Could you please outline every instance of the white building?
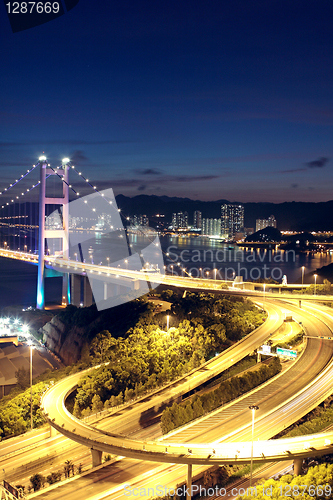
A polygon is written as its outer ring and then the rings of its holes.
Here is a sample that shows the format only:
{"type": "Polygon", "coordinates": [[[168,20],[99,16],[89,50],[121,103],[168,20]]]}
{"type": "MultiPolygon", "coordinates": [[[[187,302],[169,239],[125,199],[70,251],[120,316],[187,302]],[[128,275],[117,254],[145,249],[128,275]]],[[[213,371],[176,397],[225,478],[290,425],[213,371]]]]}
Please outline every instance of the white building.
{"type": "Polygon", "coordinates": [[[256,232],[260,230],[264,229],[267,227],[272,227],[276,228],[277,226],[277,222],[273,214],[267,219],[256,219],[256,232]]]}

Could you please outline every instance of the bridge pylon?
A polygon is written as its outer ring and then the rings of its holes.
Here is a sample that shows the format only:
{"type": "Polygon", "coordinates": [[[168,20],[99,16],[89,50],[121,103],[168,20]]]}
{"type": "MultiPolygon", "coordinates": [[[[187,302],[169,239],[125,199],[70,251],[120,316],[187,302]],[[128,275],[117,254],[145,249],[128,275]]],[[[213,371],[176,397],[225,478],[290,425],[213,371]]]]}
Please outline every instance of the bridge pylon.
{"type": "MultiPolygon", "coordinates": [[[[37,309],[44,309],[45,303],[45,238],[58,238],[62,239],[62,253],[64,259],[68,259],[69,255],[69,170],[68,159],[63,160],[61,167],[55,170],[50,167],[45,156],[39,159],[40,165],[40,183],[39,206],[39,255],[38,268],[37,291],[37,309]],[[56,230],[45,229],[46,206],[52,204],[62,206],[62,229],[56,230]],[[50,175],[56,175],[62,179],[63,183],[63,197],[46,197],[46,178],[50,175]]],[[[63,273],[62,304],[67,305],[70,301],[70,296],[69,273],[63,273]]]]}

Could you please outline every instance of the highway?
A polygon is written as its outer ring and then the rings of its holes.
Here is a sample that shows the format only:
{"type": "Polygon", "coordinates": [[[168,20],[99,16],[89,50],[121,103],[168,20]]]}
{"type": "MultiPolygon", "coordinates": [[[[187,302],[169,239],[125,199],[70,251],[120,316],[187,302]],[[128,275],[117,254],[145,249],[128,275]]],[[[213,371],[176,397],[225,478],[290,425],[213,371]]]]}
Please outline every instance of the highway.
{"type": "MultiPolygon", "coordinates": [[[[319,371],[326,365],[332,354],[331,349],[331,345],[329,341],[321,340],[309,339],[307,344],[310,346],[312,354],[309,354],[314,362],[316,357],[321,360],[321,369],[315,361],[312,365],[317,365],[317,369],[319,369],[319,371]],[[313,345],[312,341],[318,346],[313,345]]],[[[309,315],[304,313],[303,311],[298,309],[299,308],[294,308],[294,316],[296,315],[298,310],[300,315],[298,319],[300,319],[306,326],[309,335],[314,336],[322,336],[323,333],[325,336],[329,336],[331,331],[328,326],[324,325],[319,319],[313,318],[307,323],[306,323],[305,315],[309,320],[309,315]]],[[[312,396],[309,388],[308,400],[304,400],[303,410],[301,411],[307,410],[310,400],[315,401],[315,407],[319,398],[325,396],[323,391],[319,396],[318,390],[323,384],[323,382],[329,386],[329,381],[332,375],[329,370],[331,369],[327,365],[327,379],[322,378],[320,381],[318,378],[318,387],[313,390],[312,396]]],[[[264,427],[265,423],[265,419],[260,417],[261,406],[263,409],[264,414],[264,402],[259,402],[260,408],[258,412],[258,422],[256,421],[256,428],[261,434],[261,431],[270,433],[268,431],[272,432],[272,427],[275,431],[275,426],[277,421],[280,422],[280,417],[275,416],[269,425],[266,420],[267,430],[265,431],[264,427]]],[[[313,444],[314,444],[316,448],[320,446],[323,452],[327,453],[327,451],[330,447],[327,440],[331,440],[331,436],[320,436],[311,438],[311,449],[313,444]]],[[[276,444],[274,449],[275,457],[283,458],[288,459],[290,454],[290,449],[293,443],[288,442],[286,443],[282,442],[282,448],[277,449],[276,444]],[[279,453],[283,453],[283,457],[279,455],[279,453]],[[289,452],[286,458],[286,451],[289,452]],[[288,448],[285,447],[288,446],[288,448]]],[[[241,433],[243,433],[242,440],[244,440],[245,442],[242,453],[239,454],[239,458],[237,458],[238,462],[242,460],[243,453],[245,458],[248,447],[248,443],[246,444],[246,433],[246,429],[241,429],[243,430],[239,430],[239,435],[234,433],[234,436],[229,436],[228,442],[229,440],[228,446],[230,446],[230,440],[239,440],[241,433]]],[[[293,453],[298,453],[301,447],[303,451],[301,455],[304,456],[309,456],[309,454],[313,454],[313,450],[304,450],[304,446],[310,441],[304,441],[304,439],[302,443],[295,443],[296,449],[293,448],[293,453]]],[[[320,308],[322,313],[325,318],[324,320],[328,323],[329,326],[332,326],[332,316],[329,312],[329,310],[323,313],[324,308],[320,308]]],[[[215,441],[214,446],[215,451],[217,452],[216,447],[222,445],[218,444],[224,437],[220,435],[215,441]]],[[[291,405],[285,408],[284,411],[286,414],[286,411],[293,407],[297,408],[297,404],[293,402],[287,404],[291,405]]],[[[192,460],[194,459],[195,454],[198,450],[191,445],[192,447],[191,461],[196,462],[192,460]]],[[[181,476],[183,479],[185,476],[185,468],[180,465],[182,471],[181,476]]],[[[294,307],[283,303],[283,307],[287,310],[294,307]]],[[[149,473],[149,467],[156,467],[152,464],[150,465],[146,462],[142,462],[147,464],[147,469],[147,473],[149,473]]],[[[168,458],[170,462],[170,458],[174,463],[174,456],[171,456],[169,451],[168,458]]],[[[294,419],[296,418],[296,412],[298,415],[299,411],[297,410],[291,418],[294,419]]],[[[247,423],[249,419],[248,410],[245,419],[247,423]]],[[[221,464],[222,459],[221,454],[217,461],[221,464]]],[[[269,450],[271,448],[267,448],[268,452],[265,456],[271,456],[269,450]]],[[[119,478],[127,476],[123,476],[121,472],[119,472],[119,478]]],[[[299,394],[300,402],[302,399],[302,394],[299,394]]],[[[122,461],[122,463],[127,463],[127,459],[122,461]]],[[[317,307],[315,307],[317,316],[318,314],[317,307]]],[[[306,353],[304,353],[300,361],[302,360],[306,353]]],[[[330,387],[327,387],[326,390],[330,391],[330,387]]],[[[268,298],[265,305],[267,306],[269,301],[268,302],[268,298]]],[[[298,378],[301,380],[304,374],[298,378]]],[[[311,378],[315,375],[312,373],[310,377],[311,378]]],[[[205,451],[207,458],[207,447],[205,451]]],[[[266,398],[269,400],[269,393],[266,398]]],[[[230,458],[228,458],[228,463],[230,462],[230,458]]],[[[260,438],[264,436],[260,434],[260,438]]],[[[185,452],[189,451],[185,448],[185,452]]],[[[202,449],[198,451],[203,452],[202,449]]],[[[268,419],[268,416],[264,417],[268,419]]],[[[307,440],[310,439],[308,436],[307,440]]],[[[236,450],[237,451],[239,448],[239,446],[236,450]]],[[[235,451],[233,448],[232,452],[235,451]]],[[[95,488],[94,486],[94,491],[96,491],[95,488]]],[[[295,362],[295,367],[297,364],[295,362]]],[[[289,372],[292,370],[290,368],[289,372]]],[[[120,419],[123,417],[121,415],[120,419]]],[[[144,466],[141,466],[141,470],[142,468],[144,466]]],[[[101,496],[97,498],[102,498],[101,496]]],[[[258,403],[258,400],[255,401],[258,403]]],[[[235,358],[231,358],[231,360],[233,359],[235,358]]],[[[266,450],[266,442],[265,445],[266,450]]],[[[256,454],[255,459],[256,461],[256,454]]],[[[313,307],[314,306],[308,306],[313,307]]],[[[248,454],[247,457],[248,460],[248,454]]],[[[176,469],[179,470],[179,468],[176,469]]],[[[156,479],[155,482],[156,485],[156,479]]],[[[49,498],[49,496],[46,497],[49,498]]],[[[270,446],[272,445],[267,445],[270,446]]],[[[259,454],[259,449],[258,452],[259,454]]],[[[160,456],[159,459],[160,461],[160,456]]],[[[207,464],[207,459],[206,462],[207,464]]],[[[131,476],[132,478],[132,473],[131,476]]],[[[283,413],[283,409],[282,412],[283,413]]],[[[175,476],[174,477],[175,480],[175,476]]]]}
{"type": "MultiPolygon", "coordinates": [[[[108,429],[111,424],[116,428],[118,433],[122,432],[127,435],[140,429],[139,419],[153,407],[159,408],[166,399],[176,399],[182,394],[187,392],[219,374],[250,353],[267,339],[271,333],[277,331],[283,322],[278,306],[267,304],[268,316],[264,324],[252,332],[239,342],[191,373],[177,380],[161,389],[139,399],[134,405],[130,404],[116,411],[111,417],[103,419],[100,425],[104,429],[108,429]]],[[[61,434],[49,439],[49,432],[44,429],[39,429],[25,435],[5,441],[0,443],[0,469],[5,469],[7,479],[23,479],[29,476],[38,466],[42,466],[42,471],[51,465],[56,469],[58,464],[62,464],[68,457],[68,451],[75,445],[61,434]]],[[[87,454],[87,448],[77,445],[74,454],[79,454],[81,449],[84,461],[87,454]]],[[[288,313],[288,309],[284,309],[283,315],[288,313]]]]}
{"type": "MultiPolygon", "coordinates": [[[[327,453],[330,448],[333,436],[330,434],[324,434],[317,436],[308,436],[305,441],[304,438],[299,440],[280,440],[274,443],[274,447],[272,449],[273,444],[260,441],[260,449],[255,449],[255,461],[258,459],[263,461],[263,456],[257,456],[264,448],[266,452],[265,455],[267,461],[268,458],[272,460],[277,458],[281,459],[290,460],[290,453],[299,454],[299,456],[308,456],[313,455],[314,452],[312,448],[321,448],[323,453],[327,453]],[[271,448],[274,452],[274,456],[271,455],[269,451],[271,448]],[[267,451],[266,450],[266,445],[268,446],[267,451]],[[280,443],[279,445],[275,444],[280,443]]],[[[249,442],[245,441],[246,437],[246,433],[249,433],[249,425],[244,426],[239,431],[237,436],[236,432],[232,438],[229,436],[227,447],[229,456],[227,462],[230,463],[231,458],[230,453],[235,458],[237,454],[237,461],[240,463],[247,454],[247,462],[249,455],[249,442]],[[242,434],[244,441],[241,451],[239,449],[239,439],[242,434]],[[239,451],[239,454],[233,453],[239,451]],[[234,444],[230,443],[235,440],[234,444]]],[[[161,480],[163,485],[164,484],[174,485],[176,481],[180,482],[185,477],[186,471],[185,467],[180,466],[174,466],[175,468],[174,472],[169,471],[171,474],[172,478],[169,483],[164,475],[167,469],[163,469],[162,476],[156,474],[155,466],[151,465],[155,469],[154,475],[153,484],[157,484],[161,480]]],[[[262,438],[261,431],[274,433],[276,422],[279,417],[273,416],[273,426],[271,422],[266,430],[264,429],[265,425],[267,428],[267,422],[258,415],[258,422],[256,418],[256,429],[262,438]]],[[[312,318],[311,323],[306,325],[307,329],[310,329],[311,333],[319,335],[322,333],[328,334],[329,330],[325,332],[325,330],[330,328],[320,321],[312,318]],[[317,331],[312,331],[313,329],[317,331]]],[[[327,362],[331,357],[331,348],[322,364],[323,367],[326,363],[326,382],[324,377],[320,380],[316,381],[321,388],[323,381],[327,386],[326,390],[331,391],[329,382],[332,375],[330,372],[331,367],[327,362]]],[[[119,486],[109,489],[109,493],[105,496],[92,496],[88,498],[119,498],[124,495],[119,486]]],[[[219,453],[225,453],[225,445],[221,442],[223,435],[221,438],[221,430],[217,430],[218,439],[214,443],[215,452],[218,453],[217,447],[223,445],[223,448],[219,448],[219,453]]],[[[320,358],[323,353],[328,350],[327,341],[318,340],[317,342],[319,351],[318,354],[320,358]]],[[[324,397],[324,393],[319,396],[318,393],[318,387],[316,387],[313,392],[312,397],[310,390],[309,398],[318,400],[319,397],[324,397]]],[[[191,442],[191,451],[192,451],[190,459],[195,463],[194,456],[198,452],[197,445],[194,447],[191,442]]],[[[122,474],[119,470],[118,475],[118,479],[121,487],[121,481],[124,480],[126,485],[126,477],[128,483],[128,475],[122,474]]],[[[110,485],[109,480],[111,477],[106,472],[104,487],[101,491],[105,491],[106,485],[110,485]]],[[[146,471],[149,475],[149,465],[145,466],[146,462],[141,462],[140,472],[144,466],[146,471]]],[[[332,315],[330,315],[324,319],[330,321],[330,326],[332,326],[332,315]]],[[[248,425],[249,423],[249,414],[248,416],[249,410],[244,418],[248,425]]],[[[55,498],[51,492],[44,498],[55,498]]],[[[137,484],[137,481],[133,479],[136,477],[134,472],[134,477],[131,473],[131,480],[137,484]]],[[[200,467],[194,467],[194,473],[198,472],[198,470],[202,468],[200,467]]],[[[297,402],[293,402],[292,405],[297,409],[297,402]]],[[[218,463],[222,463],[221,456],[217,459],[218,463]]],[[[147,479],[145,479],[143,484],[147,485],[147,479]]],[[[122,461],[122,463],[127,463],[128,459],[122,461]]],[[[171,457],[169,451],[169,460],[175,457],[171,457]]],[[[210,451],[212,451],[212,445],[210,444],[210,451]]],[[[301,316],[306,316],[302,311],[301,316]]],[[[298,396],[302,399],[302,393],[298,396]]],[[[297,418],[293,414],[292,419],[297,418]]],[[[308,402],[306,402],[305,407],[307,406],[308,402]]],[[[285,408],[280,411],[284,412],[285,408]]],[[[76,496],[72,497],[70,498],[76,498],[76,496]]],[[[188,449],[184,451],[188,452],[188,449]]],[[[288,370],[290,373],[291,369],[288,370]]],[[[290,402],[285,404],[290,404],[290,402]]],[[[208,427],[206,423],[206,428],[208,427]]],[[[205,451],[207,452],[207,447],[205,451]]]]}
{"type": "MultiPolygon", "coordinates": [[[[148,280],[155,287],[160,284],[181,288],[195,290],[219,291],[225,294],[239,295],[241,296],[248,295],[252,297],[268,297],[279,299],[282,295],[284,299],[290,298],[294,300],[310,301],[314,300],[315,296],[293,293],[289,294],[285,291],[310,287],[308,284],[300,285],[291,284],[283,286],[283,294],[279,293],[268,293],[268,289],[281,288],[281,285],[273,285],[255,284],[256,287],[262,287],[261,291],[253,290],[254,282],[245,282],[237,285],[231,280],[217,280],[200,278],[186,277],[175,275],[167,275],[163,273],[156,272],[156,273],[139,270],[132,270],[109,266],[99,265],[71,260],[67,260],[60,256],[51,255],[45,257],[45,263],[47,267],[59,269],[71,273],[93,276],[106,282],[111,280],[113,284],[124,282],[131,288],[131,283],[136,282],[142,283],[145,288],[145,294],[148,280]],[[221,290],[221,285],[227,286],[229,288],[221,290]]],[[[29,262],[34,264],[38,264],[38,255],[24,252],[7,249],[0,249],[0,257],[5,257],[29,262]]],[[[333,296],[322,296],[319,300],[328,301],[333,301],[333,296]]],[[[158,244],[153,242],[153,246],[158,244]]]]}

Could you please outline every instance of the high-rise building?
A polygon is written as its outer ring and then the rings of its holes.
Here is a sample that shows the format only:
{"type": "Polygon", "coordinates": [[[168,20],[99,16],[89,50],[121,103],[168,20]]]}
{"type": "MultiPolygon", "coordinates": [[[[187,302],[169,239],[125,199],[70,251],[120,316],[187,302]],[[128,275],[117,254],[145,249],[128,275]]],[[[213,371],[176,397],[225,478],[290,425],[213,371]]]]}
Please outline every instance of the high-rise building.
{"type": "Polygon", "coordinates": [[[277,222],[273,214],[267,219],[256,219],[256,231],[258,231],[266,228],[267,227],[272,227],[276,228],[277,226],[277,222]]]}
{"type": "Polygon", "coordinates": [[[149,220],[147,216],[145,215],[140,214],[138,215],[135,214],[131,219],[131,221],[132,225],[137,226],[148,226],[149,224],[149,220]]]}
{"type": "Polygon", "coordinates": [[[202,212],[198,210],[196,210],[195,212],[194,210],[194,214],[193,221],[194,221],[193,226],[194,229],[201,229],[202,225],[202,212]]]}
{"type": "Polygon", "coordinates": [[[240,233],[244,226],[244,206],[240,205],[225,204],[221,206],[221,233],[223,238],[228,239],[232,239],[236,233],[240,233]]]}
{"type": "Polygon", "coordinates": [[[173,213],[172,216],[172,226],[173,228],[177,228],[177,213],[173,213]]]}
{"type": "Polygon", "coordinates": [[[172,225],[174,229],[187,229],[188,227],[188,214],[185,210],[185,212],[181,212],[175,213],[172,214],[172,225]]]}
{"type": "Polygon", "coordinates": [[[202,218],[202,229],[201,234],[205,236],[220,237],[221,235],[221,219],[206,218],[202,218]]]}

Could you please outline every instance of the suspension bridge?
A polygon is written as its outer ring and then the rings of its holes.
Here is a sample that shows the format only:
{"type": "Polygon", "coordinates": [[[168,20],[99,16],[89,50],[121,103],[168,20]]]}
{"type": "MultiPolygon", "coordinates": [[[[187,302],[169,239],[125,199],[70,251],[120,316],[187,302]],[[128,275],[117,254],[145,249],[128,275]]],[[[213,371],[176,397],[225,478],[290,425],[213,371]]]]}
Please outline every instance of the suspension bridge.
{"type": "MultiPolygon", "coordinates": [[[[119,210],[111,188],[101,191],[65,157],[58,167],[52,167],[45,156],[41,156],[36,164],[18,177],[0,192],[0,233],[3,240],[0,250],[0,256],[30,263],[38,266],[36,305],[39,309],[45,308],[45,278],[49,276],[62,276],[62,305],[90,306],[94,300],[98,308],[104,309],[146,294],[160,284],[192,289],[221,290],[221,285],[230,288],[223,293],[266,296],[266,284],[242,283],[241,289],[234,287],[234,281],[212,279],[196,278],[190,276],[166,275],[162,250],[157,232],[151,229],[139,228],[139,236],[130,242],[126,227],[130,218],[119,210]],[[34,178],[32,185],[27,183],[39,172],[39,179],[34,178]],[[77,180],[75,186],[69,178],[74,175],[77,180]]],[[[279,295],[282,290],[302,288],[310,285],[270,285],[271,291],[279,295]]],[[[305,300],[313,297],[292,295],[294,299],[305,300]]]]}
{"type": "Polygon", "coordinates": [[[131,299],[140,296],[157,286],[163,280],[164,272],[162,253],[157,233],[151,230],[142,232],[143,240],[137,246],[130,243],[122,219],[129,220],[120,213],[111,189],[100,191],[76,168],[68,158],[63,159],[60,166],[53,168],[45,156],[41,156],[35,165],[0,192],[0,198],[13,195],[0,206],[4,214],[0,219],[0,229],[4,242],[0,252],[0,256],[27,262],[38,266],[36,301],[37,308],[43,309],[45,305],[45,278],[50,270],[62,275],[62,305],[70,304],[88,306],[93,302],[93,294],[96,304],[104,303],[103,309],[120,303],[125,300],[115,298],[132,291],[131,299]],[[81,197],[79,190],[70,183],[69,176],[70,170],[75,174],[84,190],[90,189],[90,193],[81,197]],[[39,169],[39,179],[26,189],[27,177],[39,169]],[[109,236],[103,248],[94,248],[97,234],[101,244],[101,235],[109,236]],[[39,188],[38,201],[36,196],[30,197],[35,188],[39,188]],[[153,259],[155,267],[150,263],[153,259]],[[156,274],[152,281],[152,273],[156,274]],[[24,185],[24,189],[17,190],[24,185]]]}

